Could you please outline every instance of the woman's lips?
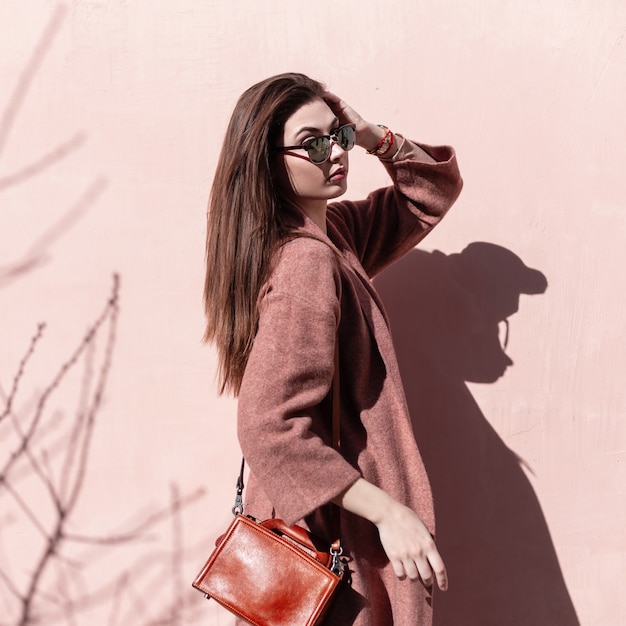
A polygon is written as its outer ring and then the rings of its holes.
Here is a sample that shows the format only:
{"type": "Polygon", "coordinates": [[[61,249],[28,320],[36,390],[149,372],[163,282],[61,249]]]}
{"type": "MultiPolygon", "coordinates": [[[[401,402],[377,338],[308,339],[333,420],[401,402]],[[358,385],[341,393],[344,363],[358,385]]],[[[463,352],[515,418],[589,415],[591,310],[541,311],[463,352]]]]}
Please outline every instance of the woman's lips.
{"type": "Polygon", "coordinates": [[[328,180],[332,182],[338,182],[345,179],[347,175],[347,173],[346,169],[342,167],[338,169],[330,175],[328,180]]]}

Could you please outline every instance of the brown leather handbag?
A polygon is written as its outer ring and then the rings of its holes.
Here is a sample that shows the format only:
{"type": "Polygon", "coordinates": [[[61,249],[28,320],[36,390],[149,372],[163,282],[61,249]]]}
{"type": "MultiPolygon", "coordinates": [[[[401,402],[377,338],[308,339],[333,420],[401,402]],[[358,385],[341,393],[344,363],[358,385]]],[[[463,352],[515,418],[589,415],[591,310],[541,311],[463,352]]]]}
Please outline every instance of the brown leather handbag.
{"type": "Polygon", "coordinates": [[[224,536],[219,539],[215,550],[193,583],[194,587],[246,621],[257,626],[315,626],[321,624],[332,599],[343,577],[343,564],[339,558],[341,551],[337,541],[329,551],[318,551],[307,530],[297,526],[288,527],[279,519],[272,519],[261,522],[238,513],[224,536]]]}
{"type": "MultiPolygon", "coordinates": [[[[243,487],[244,461],[237,482],[237,495],[233,509],[235,517],[224,535],[218,538],[215,550],[192,584],[208,598],[213,598],[227,609],[255,626],[317,626],[321,623],[344,576],[344,564],[340,558],[342,551],[339,539],[326,549],[320,549],[320,543],[304,528],[297,526],[286,526],[281,519],[270,519],[262,522],[243,514],[243,487]]],[[[336,355],[333,385],[333,447],[339,449],[339,369],[336,355]]],[[[338,528],[338,515],[333,511],[335,524],[338,528]]]]}

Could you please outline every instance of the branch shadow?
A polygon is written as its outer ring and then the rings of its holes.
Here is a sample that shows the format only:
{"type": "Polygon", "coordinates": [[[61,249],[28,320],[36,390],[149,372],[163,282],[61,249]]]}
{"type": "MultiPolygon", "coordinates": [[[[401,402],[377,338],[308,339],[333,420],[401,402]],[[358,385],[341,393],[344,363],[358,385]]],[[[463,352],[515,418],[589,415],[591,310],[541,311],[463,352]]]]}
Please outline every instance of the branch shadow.
{"type": "Polygon", "coordinates": [[[48,22],[30,57],[27,61],[15,87],[10,94],[4,111],[0,117],[0,157],[4,153],[10,134],[24,102],[31,85],[56,37],[64,20],[67,9],[64,5],[58,4],[54,9],[48,22]]]}
{"type": "MultiPolygon", "coordinates": [[[[119,306],[119,277],[114,275],[113,286],[103,309],[76,346],[54,363],[47,379],[33,383],[26,379],[45,331],[45,324],[38,325],[6,391],[0,382],[0,626],[65,625],[106,622],[107,626],[134,624],[172,626],[199,622],[203,607],[191,587],[192,566],[206,541],[191,543],[184,533],[183,514],[204,496],[203,487],[191,492],[172,483],[169,504],[152,504],[143,513],[134,512],[115,534],[108,530],[82,532],[76,513],[85,491],[97,421],[102,420],[117,333],[119,306]]],[[[14,284],[49,260],[56,244],[93,207],[106,188],[107,180],[99,176],[86,184],[74,203],[59,214],[51,200],[53,214],[32,238],[30,246],[15,260],[0,267],[0,290],[14,284]]],[[[69,9],[57,2],[41,35],[10,93],[0,95],[8,100],[0,115],[0,162],[15,135],[18,120],[31,87],[59,33],[69,9]]],[[[46,149],[43,141],[41,153],[8,172],[0,171],[0,194],[33,183],[63,161],[78,153],[88,139],[82,130],[46,149]]],[[[138,509],[139,503],[116,502],[113,498],[103,504],[128,513],[138,509]]],[[[30,207],[25,201],[20,203],[20,219],[28,220],[30,207]]]]}
{"type": "Polygon", "coordinates": [[[445,559],[451,583],[447,594],[437,594],[434,626],[454,624],[492,626],[578,626],[579,622],[559,566],[550,533],[539,502],[523,469],[529,466],[506,445],[490,425],[467,387],[466,382],[494,383],[514,364],[502,349],[499,327],[506,324],[505,348],[508,337],[508,318],[518,311],[520,294],[542,294],[548,286],[544,274],[528,267],[512,251],[491,243],[475,242],[456,255],[414,250],[384,273],[375,281],[390,317],[415,435],[431,480],[437,515],[437,544],[445,559]]]}
{"type": "MultiPolygon", "coordinates": [[[[21,257],[7,265],[0,265],[0,290],[43,265],[49,258],[51,247],[67,233],[76,222],[82,218],[102,193],[106,185],[106,180],[99,176],[87,186],[75,203],[45,230],[21,257]]],[[[68,9],[62,4],[58,4],[53,10],[44,30],[24,66],[13,89],[8,95],[6,106],[0,117],[0,161],[4,155],[18,118],[26,100],[30,88],[54,43],[56,37],[60,31],[68,9]]],[[[76,132],[73,136],[58,143],[16,170],[5,174],[0,167],[0,194],[15,186],[31,182],[64,160],[76,153],[85,145],[87,138],[84,132],[76,132]]],[[[24,220],[28,219],[28,206],[24,205],[24,220]]]]}
{"type": "Polygon", "coordinates": [[[39,326],[22,358],[0,409],[0,604],[0,625],[5,626],[26,626],[37,623],[56,624],[78,624],[95,611],[109,614],[108,626],[132,623],[173,625],[187,623],[202,610],[192,592],[187,568],[201,548],[195,545],[188,548],[183,526],[183,512],[203,498],[204,488],[183,494],[176,484],[172,485],[169,505],[153,505],[121,525],[123,530],[112,533],[106,530],[96,535],[82,533],[73,518],[85,485],[94,430],[101,412],[117,334],[117,321],[119,310],[119,277],[115,274],[111,291],[102,312],[87,330],[82,339],[43,387],[39,386],[35,402],[29,402],[26,408],[18,408],[23,379],[42,339],[45,325],[39,326]],[[5,548],[17,534],[28,536],[33,549],[29,555],[5,548]],[[111,566],[110,559],[115,548],[124,552],[124,570],[111,566]],[[74,410],[59,409],[53,399],[65,387],[64,401],[75,405],[74,410]],[[144,589],[159,589],[158,597],[145,596],[144,589]]]}

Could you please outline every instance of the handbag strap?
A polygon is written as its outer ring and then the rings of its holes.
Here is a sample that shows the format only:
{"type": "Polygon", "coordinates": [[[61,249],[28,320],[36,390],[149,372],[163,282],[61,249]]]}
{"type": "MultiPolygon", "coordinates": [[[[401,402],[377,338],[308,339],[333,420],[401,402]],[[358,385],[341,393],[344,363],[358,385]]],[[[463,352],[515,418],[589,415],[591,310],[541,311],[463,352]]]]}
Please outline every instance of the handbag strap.
{"type": "MultiPolygon", "coordinates": [[[[332,445],[335,450],[339,451],[341,447],[340,408],[340,378],[339,355],[339,342],[337,337],[335,342],[334,365],[334,370],[332,386],[332,445]]],[[[243,456],[236,486],[236,497],[232,512],[234,516],[243,513],[243,501],[244,479],[245,459],[243,456]]],[[[333,536],[339,537],[339,506],[332,504],[331,519],[333,536]]]]}
{"type": "MultiPolygon", "coordinates": [[[[332,422],[332,445],[335,450],[339,452],[341,448],[340,409],[340,374],[339,351],[339,339],[337,333],[335,344],[334,358],[333,391],[332,422]]],[[[341,535],[340,530],[340,507],[334,503],[331,503],[331,527],[332,537],[336,540],[332,547],[333,549],[334,558],[333,565],[339,565],[338,558],[342,551],[339,541],[341,535]]]]}
{"type": "Polygon", "coordinates": [[[341,446],[340,425],[340,374],[339,351],[339,346],[338,335],[335,342],[334,365],[334,372],[332,385],[333,389],[332,425],[332,443],[333,447],[336,451],[340,451],[341,446]]]}

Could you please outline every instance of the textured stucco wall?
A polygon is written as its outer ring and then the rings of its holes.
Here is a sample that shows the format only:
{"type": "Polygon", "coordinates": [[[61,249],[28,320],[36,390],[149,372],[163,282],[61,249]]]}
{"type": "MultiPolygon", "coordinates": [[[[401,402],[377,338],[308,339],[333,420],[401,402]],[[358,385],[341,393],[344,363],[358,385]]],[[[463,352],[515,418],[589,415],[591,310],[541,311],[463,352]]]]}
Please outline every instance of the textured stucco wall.
{"type": "MultiPolygon", "coordinates": [[[[438,502],[443,546],[449,553],[451,592],[440,600],[439,624],[554,624],[551,611],[563,610],[563,624],[579,623],[606,625],[626,623],[623,581],[626,574],[626,464],[624,314],[626,111],[626,4],[618,0],[372,2],[125,0],[3,0],[0,4],[0,381],[0,610],[4,623],[18,624],[22,614],[43,615],[48,624],[232,624],[229,616],[188,588],[213,539],[228,521],[238,460],[232,399],[215,397],[213,351],[201,345],[203,228],[206,200],[221,138],[236,97],[254,81],[281,71],[300,70],[321,79],[367,117],[425,142],[454,144],[467,184],[457,206],[421,248],[378,281],[392,317],[417,434],[422,436],[438,502]],[[530,290],[517,263],[510,264],[512,253],[543,276],[530,290]],[[64,559],[40,559],[57,528],[63,531],[53,543],[64,559]],[[116,272],[120,279],[118,308],[105,308],[116,272]],[[496,345],[508,318],[507,362],[496,345]],[[486,242],[477,255],[459,254],[473,242],[486,242]],[[425,378],[420,367],[435,362],[439,375],[425,378]],[[27,359],[39,321],[47,324],[27,359]],[[85,334],[104,310],[104,318],[93,336],[85,334]]],[[[349,196],[358,197],[387,179],[372,158],[353,153],[349,196]]]]}

